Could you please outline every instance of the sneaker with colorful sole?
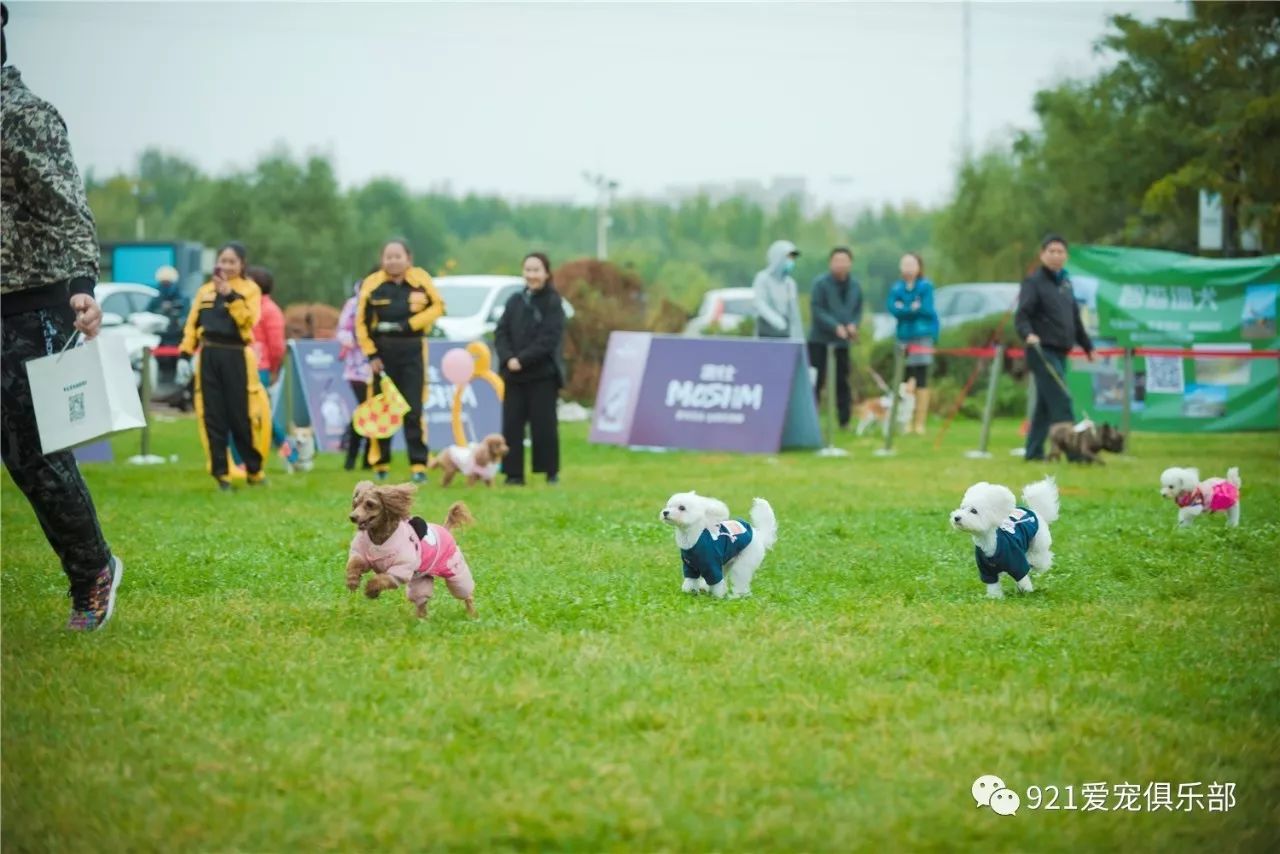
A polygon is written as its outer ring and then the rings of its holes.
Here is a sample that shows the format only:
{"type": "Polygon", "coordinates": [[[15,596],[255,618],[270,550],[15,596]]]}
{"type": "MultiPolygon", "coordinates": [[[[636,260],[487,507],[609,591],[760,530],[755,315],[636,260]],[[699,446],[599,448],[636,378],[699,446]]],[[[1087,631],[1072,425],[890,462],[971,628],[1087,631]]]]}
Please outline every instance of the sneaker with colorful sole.
{"type": "Polygon", "coordinates": [[[73,605],[67,626],[69,631],[90,632],[102,628],[112,616],[118,587],[123,576],[123,562],[113,554],[107,566],[100,571],[89,589],[81,593],[72,592],[73,605]]]}

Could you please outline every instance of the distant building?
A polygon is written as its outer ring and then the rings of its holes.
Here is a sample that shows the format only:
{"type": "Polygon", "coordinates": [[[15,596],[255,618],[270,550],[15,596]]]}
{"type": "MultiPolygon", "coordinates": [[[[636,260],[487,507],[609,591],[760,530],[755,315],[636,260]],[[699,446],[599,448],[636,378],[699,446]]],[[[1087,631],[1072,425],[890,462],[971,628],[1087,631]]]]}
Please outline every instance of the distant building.
{"type": "Polygon", "coordinates": [[[814,201],[808,191],[807,179],[799,176],[774,176],[768,185],[758,179],[741,179],[729,182],[710,182],[693,185],[679,185],[668,187],[659,199],[669,204],[675,205],[700,196],[706,196],[711,203],[719,204],[734,198],[741,198],[758,205],[770,213],[775,213],[783,202],[793,198],[800,202],[802,212],[808,215],[815,209],[814,201]]]}

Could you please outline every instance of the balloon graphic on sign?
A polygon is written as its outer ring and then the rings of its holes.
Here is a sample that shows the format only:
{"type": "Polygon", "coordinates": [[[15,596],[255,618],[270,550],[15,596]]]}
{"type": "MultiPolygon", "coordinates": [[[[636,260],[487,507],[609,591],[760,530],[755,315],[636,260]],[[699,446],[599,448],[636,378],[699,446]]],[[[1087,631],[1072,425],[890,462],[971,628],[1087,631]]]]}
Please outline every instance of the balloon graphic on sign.
{"type": "Polygon", "coordinates": [[[488,346],[482,341],[473,341],[464,348],[456,348],[446,353],[441,362],[441,371],[445,378],[455,386],[452,407],[451,420],[455,443],[467,446],[468,440],[462,419],[462,401],[464,388],[474,379],[482,379],[493,387],[500,401],[504,398],[504,383],[492,370],[492,357],[488,346]]]}
{"type": "Polygon", "coordinates": [[[446,353],[442,360],[441,367],[442,374],[451,383],[456,386],[464,386],[469,383],[475,372],[475,357],[465,349],[455,348],[446,353]]]}
{"type": "Polygon", "coordinates": [[[489,349],[483,341],[474,341],[467,345],[467,351],[475,358],[475,376],[488,382],[495,390],[500,401],[504,396],[505,387],[502,380],[492,369],[492,359],[489,349]]]}

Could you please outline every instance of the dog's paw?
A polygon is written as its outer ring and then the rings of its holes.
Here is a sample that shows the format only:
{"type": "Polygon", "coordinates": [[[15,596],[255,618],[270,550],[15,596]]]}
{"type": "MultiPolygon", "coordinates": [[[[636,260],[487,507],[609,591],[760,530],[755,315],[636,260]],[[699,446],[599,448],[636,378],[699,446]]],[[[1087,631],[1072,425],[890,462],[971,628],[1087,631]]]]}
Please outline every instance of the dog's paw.
{"type": "Polygon", "coordinates": [[[366,584],[364,590],[366,596],[370,599],[374,599],[378,598],[381,592],[394,586],[394,583],[390,583],[385,580],[385,576],[378,575],[370,579],[366,584]]]}

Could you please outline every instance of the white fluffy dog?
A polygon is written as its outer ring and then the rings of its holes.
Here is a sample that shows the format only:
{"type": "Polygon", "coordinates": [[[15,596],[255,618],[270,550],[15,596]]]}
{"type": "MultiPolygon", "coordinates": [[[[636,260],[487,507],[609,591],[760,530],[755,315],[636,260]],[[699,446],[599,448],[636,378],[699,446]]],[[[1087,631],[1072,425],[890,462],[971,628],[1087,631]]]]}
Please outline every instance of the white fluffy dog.
{"type": "Polygon", "coordinates": [[[1004,597],[998,574],[1005,572],[1014,578],[1019,590],[1030,593],[1034,589],[1029,573],[1033,568],[1037,573],[1048,572],[1052,563],[1050,524],[1059,518],[1059,494],[1054,478],[1048,477],[1041,481],[1025,486],[1022,495],[1024,507],[1017,506],[1013,492],[1001,485],[982,482],[970,487],[965,493],[960,507],[950,513],[953,529],[969,532],[975,545],[975,555],[980,577],[987,587],[987,595],[992,598],[1004,597]]]}
{"type": "Polygon", "coordinates": [[[1172,500],[1179,506],[1178,525],[1184,526],[1190,525],[1194,519],[1202,513],[1225,512],[1227,516],[1227,526],[1238,526],[1240,513],[1240,493],[1241,481],[1238,468],[1234,467],[1228,469],[1226,478],[1211,477],[1201,482],[1197,468],[1181,468],[1173,467],[1165,470],[1161,476],[1161,495],[1172,500]]]}
{"type": "Polygon", "coordinates": [[[660,513],[661,521],[675,527],[675,541],[681,552],[684,579],[681,590],[694,594],[709,590],[717,599],[726,596],[727,581],[732,583],[733,598],[749,597],[752,577],[776,541],[777,523],[771,504],[761,498],[754,498],[750,512],[750,521],[731,518],[726,504],[716,499],[702,496],[692,492],[674,494],[660,513]]]}

